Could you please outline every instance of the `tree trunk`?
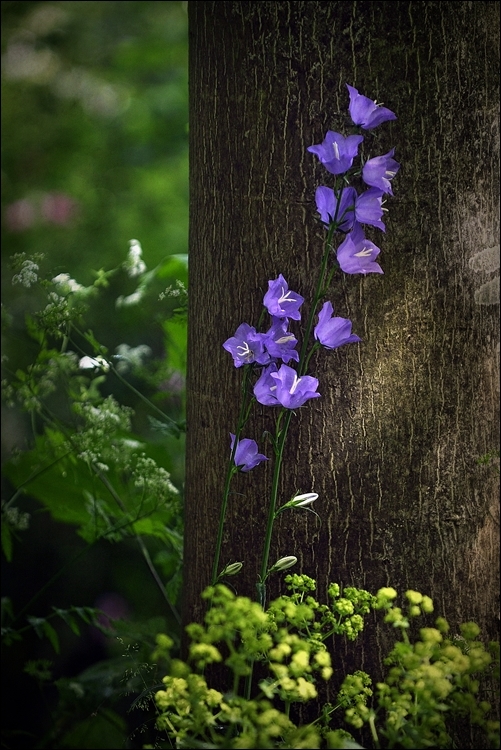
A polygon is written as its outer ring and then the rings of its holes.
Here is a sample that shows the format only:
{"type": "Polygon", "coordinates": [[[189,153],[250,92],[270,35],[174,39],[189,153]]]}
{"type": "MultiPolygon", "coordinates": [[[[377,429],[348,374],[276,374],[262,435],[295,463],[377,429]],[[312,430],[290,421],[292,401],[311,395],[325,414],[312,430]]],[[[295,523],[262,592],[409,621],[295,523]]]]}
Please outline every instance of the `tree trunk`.
{"type": "MultiPolygon", "coordinates": [[[[328,129],[344,132],[349,125],[347,83],[393,110],[399,118],[378,128],[371,155],[385,154],[393,145],[402,168],[393,182],[395,198],[388,197],[387,233],[366,232],[382,249],[379,259],[385,275],[336,276],[328,295],[338,315],[350,318],[363,343],[317,353],[308,371],[319,378],[321,398],[310,401],[293,417],[280,488],[281,504],[299,492],[315,491],[321,523],[311,513],[282,513],[274,534],[270,562],[289,554],[299,557],[295,570],[316,578],[321,601],[331,580],[375,591],[382,586],[417,590],[434,598],[435,610],[457,628],[459,622],[475,620],[489,638],[495,636],[498,620],[498,473],[477,460],[499,445],[499,278],[495,277],[498,236],[498,118],[499,2],[309,2],[190,2],[190,244],[186,514],[184,623],[202,618],[201,590],[209,583],[230,438],[236,427],[242,375],[221,345],[243,321],[256,326],[268,280],[283,274],[291,288],[305,297],[304,320],[319,268],[325,232],[316,212],[314,197],[316,186],[328,183],[329,175],[306,148],[322,141],[328,129]]],[[[239,594],[256,597],[273,461],[236,476],[228,508],[221,562],[244,561],[242,573],[233,580],[239,594]]],[[[377,675],[389,644],[384,633],[371,629],[358,647],[356,666],[340,651],[335,665],[342,670],[355,666],[377,675]]],[[[264,430],[273,430],[274,408],[259,405],[244,432],[271,456],[271,448],[262,440],[264,430]]],[[[282,592],[282,577],[276,575],[268,596],[282,592]]]]}

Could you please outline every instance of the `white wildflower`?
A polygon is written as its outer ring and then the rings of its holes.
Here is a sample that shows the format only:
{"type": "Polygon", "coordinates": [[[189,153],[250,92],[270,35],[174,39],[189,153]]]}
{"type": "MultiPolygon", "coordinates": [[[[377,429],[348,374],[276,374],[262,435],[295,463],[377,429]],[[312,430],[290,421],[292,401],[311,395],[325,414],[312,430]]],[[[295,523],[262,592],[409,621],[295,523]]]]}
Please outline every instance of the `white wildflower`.
{"type": "Polygon", "coordinates": [[[146,270],[146,266],[142,258],[142,249],[140,244],[137,240],[133,239],[130,242],[130,249],[126,260],[124,263],[124,267],[128,274],[131,278],[139,276],[146,270]]]}

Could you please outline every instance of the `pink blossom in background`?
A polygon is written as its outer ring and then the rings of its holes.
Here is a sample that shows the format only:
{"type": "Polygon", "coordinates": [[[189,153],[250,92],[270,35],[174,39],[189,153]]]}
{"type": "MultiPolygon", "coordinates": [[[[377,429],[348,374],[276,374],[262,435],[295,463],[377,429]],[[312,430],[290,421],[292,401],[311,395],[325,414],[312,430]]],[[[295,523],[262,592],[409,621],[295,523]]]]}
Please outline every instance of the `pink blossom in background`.
{"type": "Polygon", "coordinates": [[[61,193],[46,193],[42,199],[41,208],[42,217],[48,222],[62,226],[68,225],[75,217],[77,208],[77,203],[68,195],[61,193]]]}
{"type": "Polygon", "coordinates": [[[18,232],[27,230],[34,224],[37,218],[37,211],[36,207],[32,201],[28,199],[20,199],[6,206],[4,216],[6,225],[9,230],[13,232],[18,232]]]}

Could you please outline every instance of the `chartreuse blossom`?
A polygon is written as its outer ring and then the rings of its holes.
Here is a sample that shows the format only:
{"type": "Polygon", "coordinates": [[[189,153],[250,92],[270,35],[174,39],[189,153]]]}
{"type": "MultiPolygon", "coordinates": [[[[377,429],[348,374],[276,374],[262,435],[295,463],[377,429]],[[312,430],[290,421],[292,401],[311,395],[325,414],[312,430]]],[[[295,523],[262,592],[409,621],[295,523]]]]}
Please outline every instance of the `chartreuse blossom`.
{"type": "MultiPolygon", "coordinates": [[[[266,611],[246,597],[235,596],[227,587],[219,584],[203,593],[211,604],[205,615],[204,625],[193,624],[186,628],[191,640],[188,664],[173,658],[161,689],[154,695],[158,711],[157,728],[167,733],[170,742],[180,747],[275,748],[326,748],[359,747],[347,731],[323,729],[320,721],[298,727],[289,716],[290,704],[309,702],[318,696],[318,680],[330,680],[333,672],[330,654],[326,647],[334,633],[354,639],[362,628],[365,616],[373,609],[392,609],[398,593],[390,587],[380,589],[376,597],[364,590],[332,583],[328,588],[330,606],[320,604],[313,596],[315,582],[309,576],[290,574],[284,577],[289,593],[274,600],[266,611]],[[213,663],[218,663],[229,673],[228,688],[224,693],[210,687],[205,677],[197,673],[213,663]],[[240,686],[252,672],[252,663],[257,660],[260,664],[260,680],[250,697],[244,697],[240,686]],[[363,623],[354,633],[355,617],[363,623]]],[[[346,675],[334,702],[325,708],[327,718],[338,710],[348,727],[359,729],[368,723],[375,747],[451,747],[447,718],[460,715],[484,730],[486,738],[495,744],[500,727],[489,720],[490,704],[477,698],[478,676],[489,669],[493,657],[478,640],[479,628],[472,622],[461,627],[461,635],[447,640],[448,624],[438,617],[437,627],[421,627],[419,640],[411,645],[404,627],[400,626],[403,639],[398,641],[387,660],[389,666],[384,681],[373,686],[369,675],[362,670],[346,675]]],[[[410,589],[404,596],[410,607],[424,607],[423,612],[429,611],[431,599],[410,589]]],[[[168,662],[172,640],[167,636],[158,636],[155,657],[168,662]]]]}

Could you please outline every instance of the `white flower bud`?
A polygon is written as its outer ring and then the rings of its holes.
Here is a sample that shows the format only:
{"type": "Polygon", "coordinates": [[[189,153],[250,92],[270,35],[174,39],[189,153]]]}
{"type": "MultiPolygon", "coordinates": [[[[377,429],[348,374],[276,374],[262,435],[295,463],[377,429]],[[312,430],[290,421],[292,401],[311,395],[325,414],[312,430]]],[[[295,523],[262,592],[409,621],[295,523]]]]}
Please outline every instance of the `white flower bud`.
{"type": "Polygon", "coordinates": [[[287,557],[280,558],[272,567],[269,572],[273,572],[282,571],[287,569],[293,566],[297,563],[297,557],[293,556],[285,556],[287,557]]]}
{"type": "Polygon", "coordinates": [[[243,562],[237,562],[226,565],[225,567],[218,576],[218,580],[224,576],[230,576],[235,575],[239,573],[243,566],[243,562]]]}
{"type": "Polygon", "coordinates": [[[299,495],[295,496],[291,501],[291,507],[304,507],[314,502],[318,497],[318,493],[306,493],[299,495]]]}

